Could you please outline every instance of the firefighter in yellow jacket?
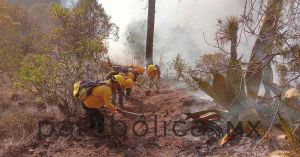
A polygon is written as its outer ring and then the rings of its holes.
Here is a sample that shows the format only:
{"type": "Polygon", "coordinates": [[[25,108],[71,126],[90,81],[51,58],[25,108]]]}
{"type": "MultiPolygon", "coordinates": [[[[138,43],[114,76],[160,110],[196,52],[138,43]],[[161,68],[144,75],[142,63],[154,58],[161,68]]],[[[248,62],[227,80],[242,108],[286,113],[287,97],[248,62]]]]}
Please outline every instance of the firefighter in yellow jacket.
{"type": "Polygon", "coordinates": [[[139,75],[143,75],[143,74],[145,70],[142,66],[136,65],[138,66],[134,66],[130,69],[132,70],[128,70],[127,75],[127,77],[134,81],[135,82],[136,82],[139,75]]]}
{"type": "Polygon", "coordinates": [[[113,71],[110,72],[106,78],[109,79],[111,76],[119,74],[123,75],[127,77],[135,82],[136,82],[139,75],[143,75],[143,74],[145,70],[142,66],[136,65],[137,66],[130,65],[128,66],[114,66],[113,71]]]}
{"type": "Polygon", "coordinates": [[[132,90],[133,85],[140,85],[137,81],[138,76],[143,74],[145,70],[142,66],[137,66],[139,65],[133,66],[134,65],[130,65],[128,66],[123,66],[121,71],[118,71],[118,69],[115,70],[110,72],[106,78],[106,79],[110,79],[112,76],[117,75],[121,75],[125,77],[125,93],[122,91],[113,92],[113,104],[116,104],[116,94],[114,93],[119,93],[119,105],[121,106],[125,105],[123,103],[123,98],[125,95],[126,100],[129,100],[130,94],[132,90]]]}
{"type": "Polygon", "coordinates": [[[146,94],[149,95],[151,91],[151,89],[154,85],[156,91],[154,92],[159,93],[159,83],[160,75],[160,71],[158,67],[159,66],[156,66],[152,64],[150,64],[149,66],[148,64],[147,70],[148,80],[149,78],[148,91],[147,90],[146,94]]]}
{"type": "Polygon", "coordinates": [[[79,81],[74,84],[73,95],[81,102],[84,109],[85,109],[88,116],[90,120],[90,126],[91,128],[96,127],[96,132],[101,134],[104,130],[104,115],[100,110],[105,108],[110,110],[111,112],[116,113],[119,109],[113,105],[111,99],[112,95],[112,91],[120,89],[124,87],[125,83],[124,77],[120,75],[115,75],[109,80],[101,82],[95,82],[79,81]]]}
{"type": "Polygon", "coordinates": [[[124,80],[124,86],[123,84],[122,88],[117,89],[113,89],[112,94],[112,104],[117,104],[116,102],[117,94],[118,94],[119,99],[118,103],[119,107],[124,107],[124,97],[129,97],[130,92],[133,85],[133,81],[125,76],[120,75],[124,78],[125,82],[124,80]]]}

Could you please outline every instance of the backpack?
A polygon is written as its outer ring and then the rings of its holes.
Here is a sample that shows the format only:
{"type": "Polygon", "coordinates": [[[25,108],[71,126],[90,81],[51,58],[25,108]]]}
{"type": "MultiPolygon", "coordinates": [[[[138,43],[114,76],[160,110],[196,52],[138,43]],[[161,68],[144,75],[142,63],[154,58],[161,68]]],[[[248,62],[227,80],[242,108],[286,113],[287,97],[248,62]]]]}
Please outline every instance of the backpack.
{"type": "Polygon", "coordinates": [[[114,66],[112,67],[113,71],[114,71],[118,73],[127,73],[128,72],[128,68],[124,66],[114,66]]]}
{"type": "Polygon", "coordinates": [[[115,71],[111,71],[111,73],[110,71],[106,77],[106,81],[107,80],[111,79],[114,75],[118,75],[119,73],[115,71]]]}
{"type": "Polygon", "coordinates": [[[79,89],[76,95],[75,96],[78,100],[82,102],[86,100],[86,98],[92,94],[92,91],[94,87],[103,85],[107,85],[107,83],[103,81],[97,81],[83,80],[85,81],[81,81],[80,84],[79,89]]]}

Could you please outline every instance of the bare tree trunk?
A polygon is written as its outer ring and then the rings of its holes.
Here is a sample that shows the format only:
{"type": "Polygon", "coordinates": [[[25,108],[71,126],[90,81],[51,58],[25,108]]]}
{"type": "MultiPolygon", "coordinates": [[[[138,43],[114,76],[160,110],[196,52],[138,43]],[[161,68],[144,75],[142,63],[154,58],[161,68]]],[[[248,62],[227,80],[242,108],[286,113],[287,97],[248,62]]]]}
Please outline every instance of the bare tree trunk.
{"type": "Polygon", "coordinates": [[[149,0],[148,7],[148,18],[147,33],[146,50],[146,58],[147,64],[153,64],[153,46],[154,30],[155,13],[155,1],[157,0],[149,0]]]}

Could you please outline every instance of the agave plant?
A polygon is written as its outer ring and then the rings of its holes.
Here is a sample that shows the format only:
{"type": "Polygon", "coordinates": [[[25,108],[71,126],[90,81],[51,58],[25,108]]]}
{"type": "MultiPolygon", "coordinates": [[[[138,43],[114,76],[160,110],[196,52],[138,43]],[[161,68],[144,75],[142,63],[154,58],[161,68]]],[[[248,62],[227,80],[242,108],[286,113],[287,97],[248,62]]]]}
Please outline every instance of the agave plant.
{"type": "MultiPolygon", "coordinates": [[[[286,99],[282,96],[288,91],[288,86],[284,87],[280,87],[273,82],[273,73],[271,65],[272,56],[272,52],[274,45],[277,32],[278,23],[283,6],[283,0],[268,0],[267,5],[267,10],[265,11],[264,18],[258,37],[252,50],[251,57],[247,67],[243,69],[240,59],[237,59],[236,42],[237,38],[236,37],[238,30],[238,23],[237,18],[232,17],[228,18],[223,22],[219,20],[219,23],[222,28],[219,29],[217,40],[222,40],[226,42],[231,42],[231,57],[230,57],[225,76],[217,71],[211,71],[213,78],[212,84],[200,78],[191,75],[192,79],[198,84],[199,88],[212,98],[220,105],[228,111],[231,121],[236,124],[239,121],[249,121],[262,120],[262,128],[267,129],[274,121],[280,124],[284,128],[283,130],[293,141],[297,138],[292,138],[291,134],[288,130],[293,127],[289,125],[291,121],[299,120],[300,113],[289,105],[290,99],[286,99]],[[264,97],[257,96],[262,83],[265,89],[265,93],[264,97]],[[278,116],[278,111],[284,111],[278,116]],[[271,92],[275,95],[272,99],[271,92]],[[262,98],[268,98],[266,100],[262,98]]],[[[294,104],[300,104],[298,100],[293,99],[294,104]]],[[[300,144],[298,142],[294,142],[299,148],[300,144]]]]}

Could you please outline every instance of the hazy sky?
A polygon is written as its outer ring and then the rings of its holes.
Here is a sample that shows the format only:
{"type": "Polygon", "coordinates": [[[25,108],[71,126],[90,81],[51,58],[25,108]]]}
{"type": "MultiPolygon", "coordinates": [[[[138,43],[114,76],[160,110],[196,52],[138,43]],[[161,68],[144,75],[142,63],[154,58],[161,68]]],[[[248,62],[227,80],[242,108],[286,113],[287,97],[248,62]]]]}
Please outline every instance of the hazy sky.
{"type": "MultiPolygon", "coordinates": [[[[156,3],[155,31],[159,32],[162,37],[165,32],[172,28],[177,26],[184,27],[191,35],[191,37],[200,50],[199,56],[192,56],[195,60],[202,54],[216,51],[204,42],[203,33],[210,42],[214,42],[214,34],[216,30],[217,19],[226,17],[227,16],[240,16],[243,12],[244,0],[157,0],[156,3]]],[[[116,23],[120,28],[120,40],[117,42],[111,42],[110,47],[110,55],[117,60],[124,58],[124,55],[128,54],[127,50],[124,44],[126,38],[124,34],[128,24],[134,21],[148,18],[147,17],[147,10],[145,9],[147,0],[98,0],[104,7],[107,12],[112,18],[112,22],[116,23]]],[[[168,58],[172,58],[177,54],[173,52],[164,52],[167,54],[171,54],[166,56],[168,58]]],[[[250,46],[243,46],[243,51],[251,51],[250,46]]],[[[188,57],[187,54],[183,54],[187,58],[191,58],[191,56],[188,57]]]]}
{"type": "MultiPolygon", "coordinates": [[[[191,38],[199,50],[199,52],[183,54],[185,58],[190,60],[192,58],[191,62],[194,62],[202,54],[216,51],[204,41],[203,34],[204,33],[208,41],[213,43],[214,35],[218,18],[224,18],[228,16],[240,16],[243,12],[244,0],[156,0],[155,34],[156,33],[164,39],[169,39],[163,36],[169,35],[168,31],[177,26],[183,27],[187,32],[191,34],[191,38]]],[[[116,61],[121,61],[120,63],[128,62],[131,57],[130,50],[124,45],[126,37],[124,34],[128,25],[133,21],[144,20],[147,18],[147,11],[145,8],[147,4],[147,0],[97,0],[104,5],[103,6],[108,14],[112,17],[112,21],[118,25],[120,29],[120,38],[118,42],[110,42],[110,56],[116,61]],[[129,56],[125,61],[126,56],[129,56]]],[[[181,49],[179,51],[183,51],[184,47],[190,45],[180,45],[176,45],[172,51],[168,52],[163,52],[165,58],[174,58],[177,53],[177,49],[181,49]]],[[[239,50],[249,54],[251,46],[247,46],[247,42],[243,44],[239,50]]],[[[160,44],[171,44],[167,41],[160,41],[160,44]]]]}

